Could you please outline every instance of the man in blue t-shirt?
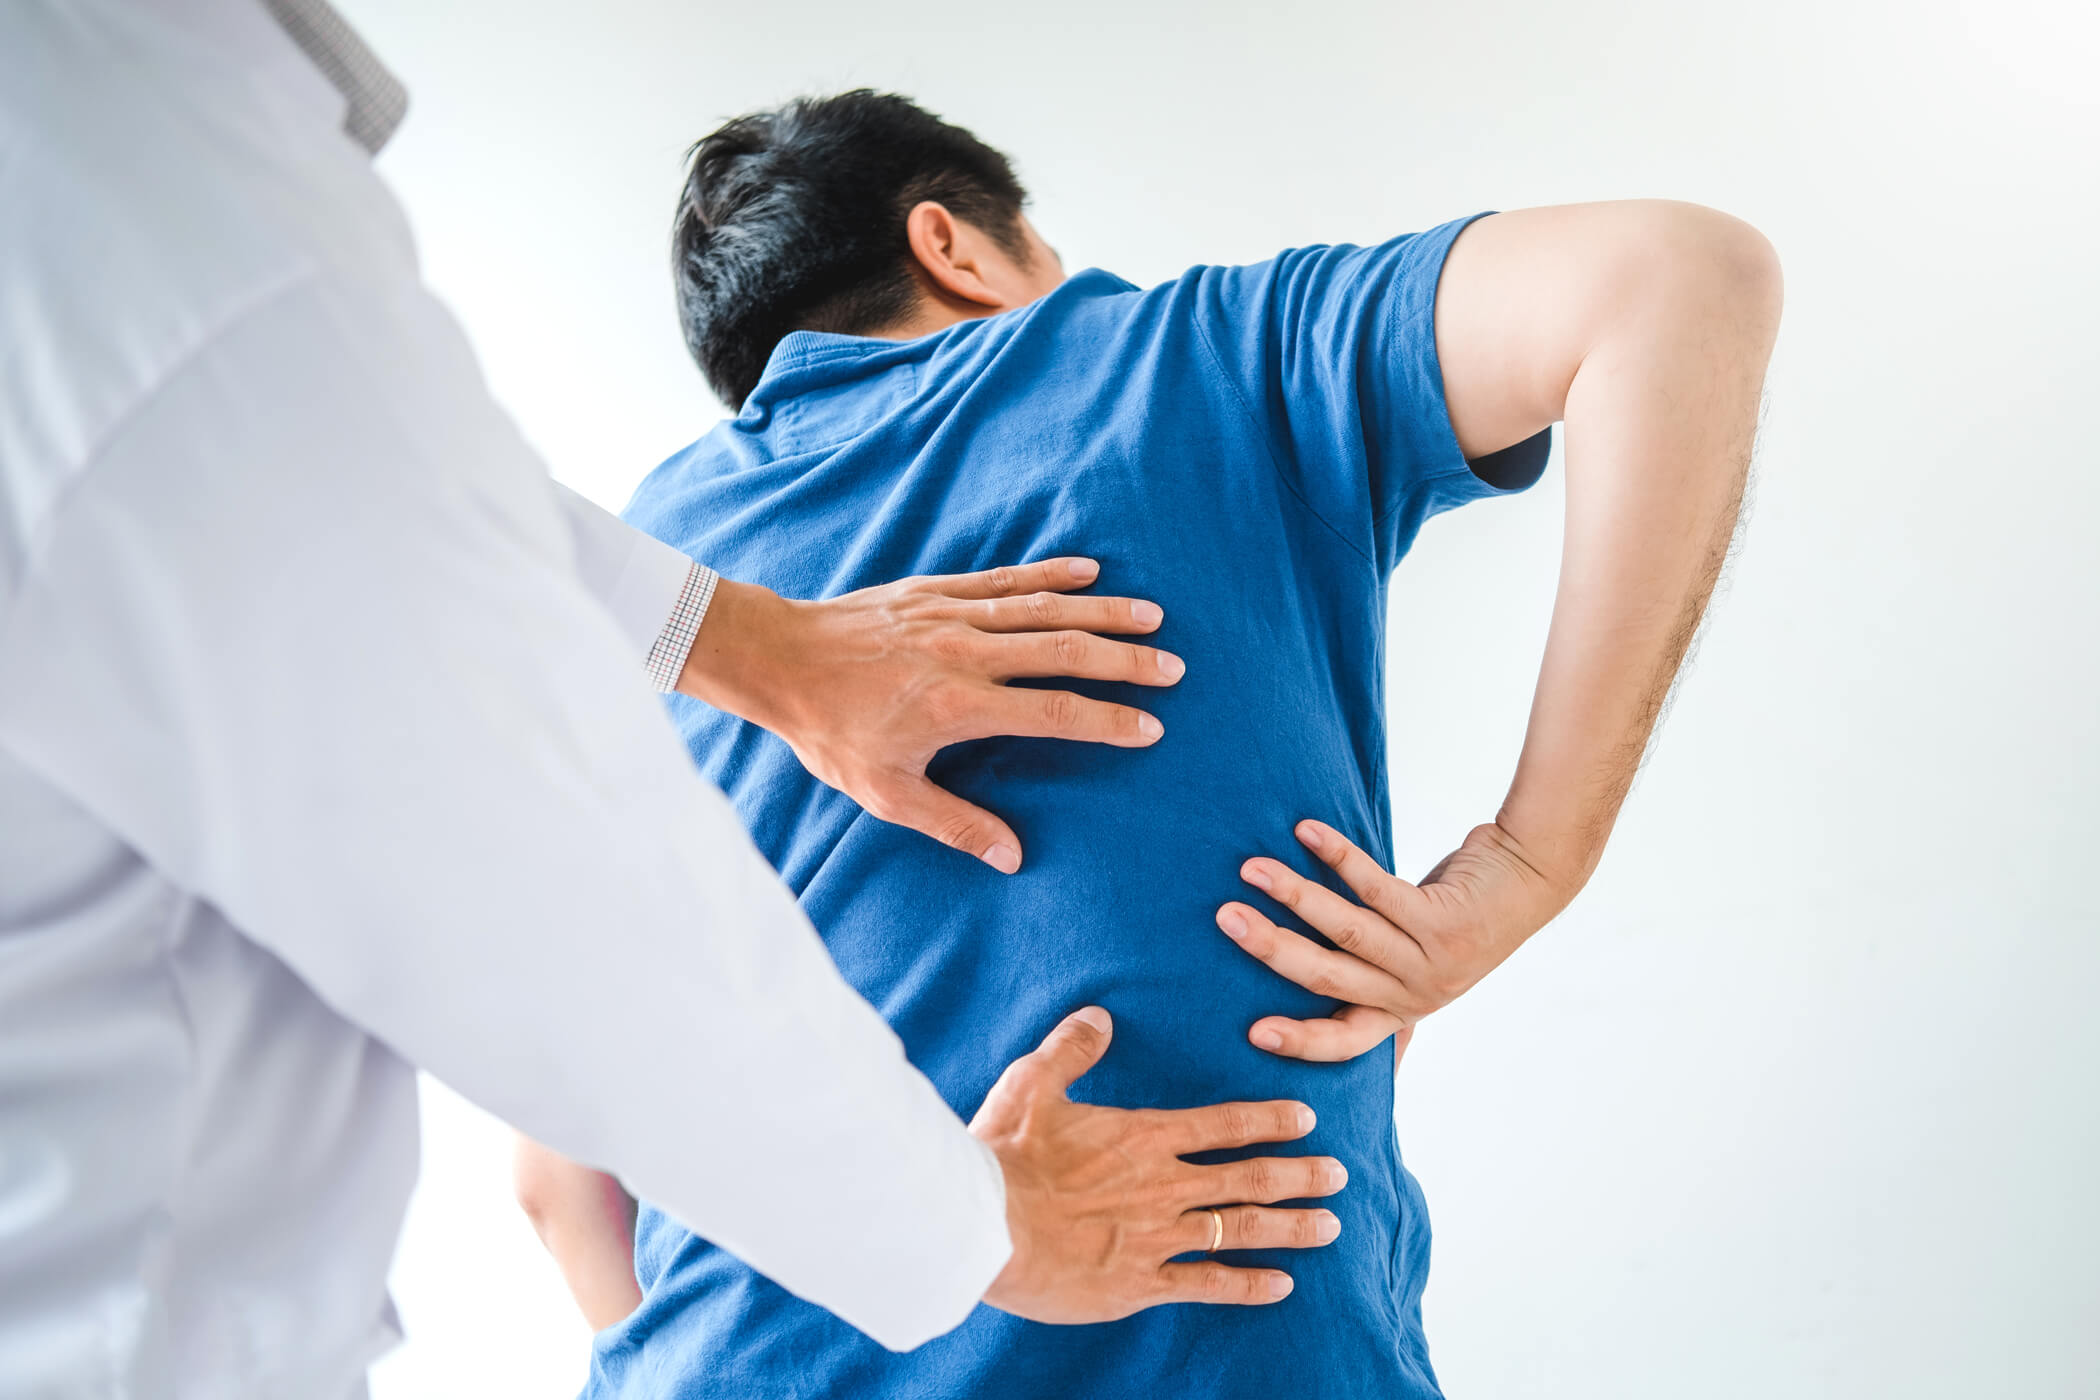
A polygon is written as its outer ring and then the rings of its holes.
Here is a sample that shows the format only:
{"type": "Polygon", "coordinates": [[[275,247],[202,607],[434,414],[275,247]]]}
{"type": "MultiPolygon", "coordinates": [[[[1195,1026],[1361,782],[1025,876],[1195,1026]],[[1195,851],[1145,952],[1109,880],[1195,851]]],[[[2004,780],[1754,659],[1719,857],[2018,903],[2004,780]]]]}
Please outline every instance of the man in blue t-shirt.
{"type": "MultiPolygon", "coordinates": [[[[1144,697],[1165,737],[1133,753],[1001,737],[947,749],[928,776],[1008,817],[1029,852],[1025,864],[929,843],[828,788],[767,731],[692,700],[670,702],[697,762],[731,797],[853,983],[900,1033],[910,1057],[963,1112],[1070,1007],[1091,1001],[1115,1014],[1116,1039],[1074,1095],[1134,1109],[1265,1098],[1304,1100],[1319,1116],[1302,1150],[1339,1158],[1349,1175],[1304,1253],[1236,1248],[1262,1236],[1263,1196],[1190,1211],[1185,1255],[1275,1271],[1271,1307],[1158,1307],[1093,1327],[1053,1327],[982,1307],[956,1332],[896,1356],[644,1204],[632,1229],[633,1288],[596,1303],[592,1396],[1436,1396],[1419,1310],[1430,1255],[1427,1214],[1394,1135],[1392,1037],[1469,987],[1561,909],[1592,871],[1730,539],[1779,299],[1770,248],[1743,224],[1686,205],[1595,205],[1462,220],[1370,247],[1302,247],[1252,267],[1200,267],[1148,291],[1096,270],[1068,278],[1021,212],[1021,190],[999,154],[898,98],[855,92],[738,120],[698,146],[676,230],[680,305],[694,357],[737,416],[661,465],[636,493],[628,518],[704,561],[791,598],[834,597],[882,580],[1084,551],[1118,587],[1162,606],[1146,673],[1090,686],[1099,699],[1135,701],[1134,686],[1187,676],[1144,697]],[[1435,657],[1386,653],[1386,582],[1429,516],[1536,480],[1555,420],[1566,423],[1569,517],[1561,590],[1523,757],[1503,808],[1418,886],[1390,875],[1385,684],[1436,685],[1435,657]]],[[[601,1180],[528,1155],[528,1206],[572,1277],[625,1271],[626,1224],[601,1180]]],[[[1093,631],[1150,629],[1156,618],[1096,618],[1082,599],[1041,597],[1074,621],[1015,682],[1066,671],[1093,631]]]]}

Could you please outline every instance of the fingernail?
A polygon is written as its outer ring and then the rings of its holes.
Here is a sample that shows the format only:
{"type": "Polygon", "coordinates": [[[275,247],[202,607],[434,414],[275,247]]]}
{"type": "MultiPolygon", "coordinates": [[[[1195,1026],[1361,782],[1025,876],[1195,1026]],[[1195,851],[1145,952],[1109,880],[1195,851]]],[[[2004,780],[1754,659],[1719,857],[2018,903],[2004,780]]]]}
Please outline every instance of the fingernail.
{"type": "Polygon", "coordinates": [[[1103,1008],[1090,1006],[1074,1013],[1074,1019],[1081,1021],[1099,1032],[1106,1034],[1111,1031],[1112,1022],[1108,1013],[1103,1008]]]}
{"type": "Polygon", "coordinates": [[[1319,1212],[1316,1221],[1316,1237],[1321,1244],[1330,1243],[1338,1237],[1341,1228],[1339,1218],[1329,1212],[1319,1212]]]}
{"type": "Polygon", "coordinates": [[[1150,740],[1156,740],[1163,735],[1163,726],[1159,720],[1148,714],[1141,714],[1138,725],[1141,735],[1150,740]]]}
{"type": "Polygon", "coordinates": [[[1178,680],[1186,673],[1186,665],[1178,656],[1164,652],[1157,652],[1157,664],[1161,673],[1171,680],[1178,680]]]}
{"type": "Polygon", "coordinates": [[[1068,566],[1071,577],[1080,582],[1090,581],[1099,574],[1099,563],[1089,559],[1076,559],[1071,561],[1068,566]]]}
{"type": "Polygon", "coordinates": [[[1340,1189],[1346,1186],[1348,1179],[1348,1173],[1345,1167],[1339,1162],[1331,1162],[1326,1168],[1323,1175],[1327,1185],[1336,1190],[1340,1189]]]}
{"type": "Polygon", "coordinates": [[[1324,849],[1326,838],[1320,828],[1311,822],[1304,822],[1296,829],[1300,841],[1317,853],[1324,849]]]}
{"type": "Polygon", "coordinates": [[[1271,1274],[1267,1286],[1267,1290],[1271,1299],[1280,1299],[1286,1296],[1292,1291],[1293,1281],[1288,1275],[1280,1274],[1271,1274]]]}
{"type": "Polygon", "coordinates": [[[1271,1051],[1279,1051],[1284,1043],[1281,1034],[1272,1029],[1260,1029],[1253,1032],[1251,1038],[1253,1044],[1260,1048],[1271,1051]]]}
{"type": "Polygon", "coordinates": [[[1242,941],[1247,937],[1248,931],[1243,917],[1236,911],[1227,910],[1219,915],[1218,921],[1222,931],[1229,937],[1237,941],[1242,941]]]}
{"type": "Polygon", "coordinates": [[[1020,867],[1020,857],[1018,851],[1003,842],[994,845],[984,853],[983,861],[1004,874],[1014,874],[1020,867]]]}
{"type": "Polygon", "coordinates": [[[1246,882],[1266,892],[1272,890],[1272,880],[1265,868],[1258,866],[1252,866],[1243,871],[1243,878],[1246,882]]]}
{"type": "Polygon", "coordinates": [[[1163,610],[1157,605],[1148,601],[1135,601],[1132,606],[1133,619],[1137,624],[1148,627],[1158,625],[1163,619],[1163,610]]]}
{"type": "Polygon", "coordinates": [[[1313,1109],[1306,1105],[1300,1105],[1297,1110],[1296,1119],[1298,1128],[1301,1134],[1310,1133],[1316,1125],[1318,1119],[1313,1109]]]}

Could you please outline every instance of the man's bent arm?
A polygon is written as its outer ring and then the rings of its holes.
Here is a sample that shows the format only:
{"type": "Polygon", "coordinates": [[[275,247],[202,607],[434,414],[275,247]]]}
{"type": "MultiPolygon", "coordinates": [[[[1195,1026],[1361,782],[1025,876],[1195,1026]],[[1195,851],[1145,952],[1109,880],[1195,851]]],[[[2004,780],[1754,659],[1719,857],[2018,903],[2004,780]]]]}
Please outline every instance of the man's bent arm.
{"type": "Polygon", "coordinates": [[[519,1204],[560,1271],[575,1302],[593,1331],[601,1331],[627,1317],[642,1300],[633,1267],[636,1203],[613,1176],[574,1162],[520,1134],[514,1142],[513,1189],[519,1204]]]}
{"type": "Polygon", "coordinates": [[[1563,420],[1567,479],[1563,565],[1551,628],[1517,772],[1499,812],[1416,886],[1390,876],[1332,829],[1308,820],[1298,837],[1342,874],[1366,905],[1360,909],[1270,860],[1251,860],[1242,873],[1342,945],[1342,953],[1321,949],[1237,903],[1220,910],[1220,926],[1277,970],[1353,1004],[1331,1020],[1263,1019],[1249,1031],[1256,1045],[1307,1058],[1346,1058],[1463,993],[1567,905],[1595,868],[1727,554],[1747,473],[1765,371],[1780,319],[1780,272],[1771,246],[1749,225],[1698,206],[1643,201],[1519,211],[1478,220],[1458,238],[1444,267],[1436,307],[1436,339],[1452,425],[1465,456],[1478,459],[1563,420]]]}
{"type": "Polygon", "coordinates": [[[1725,559],[1749,466],[1765,371],[1779,323],[1781,274],[1769,242],[1741,221],[1696,206],[1642,202],[1526,211],[1483,221],[1458,240],[1446,268],[1436,327],[1454,428],[1470,456],[1489,449],[1505,434],[1557,418],[1565,422],[1567,501],[1562,571],[1549,638],[1518,769],[1497,821],[1518,854],[1570,897],[1595,867],[1725,559]]]}

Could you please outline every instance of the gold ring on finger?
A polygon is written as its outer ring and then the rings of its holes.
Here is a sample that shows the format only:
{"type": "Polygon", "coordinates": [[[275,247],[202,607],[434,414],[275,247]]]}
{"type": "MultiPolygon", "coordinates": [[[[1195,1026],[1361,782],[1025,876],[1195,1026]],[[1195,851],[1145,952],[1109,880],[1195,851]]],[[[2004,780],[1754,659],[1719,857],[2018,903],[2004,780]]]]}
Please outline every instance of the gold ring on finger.
{"type": "Polygon", "coordinates": [[[1225,1229],[1221,1212],[1216,1208],[1207,1208],[1213,1223],[1213,1230],[1211,1242],[1206,1253],[1215,1254],[1221,1247],[1223,1242],[1225,1229]]]}

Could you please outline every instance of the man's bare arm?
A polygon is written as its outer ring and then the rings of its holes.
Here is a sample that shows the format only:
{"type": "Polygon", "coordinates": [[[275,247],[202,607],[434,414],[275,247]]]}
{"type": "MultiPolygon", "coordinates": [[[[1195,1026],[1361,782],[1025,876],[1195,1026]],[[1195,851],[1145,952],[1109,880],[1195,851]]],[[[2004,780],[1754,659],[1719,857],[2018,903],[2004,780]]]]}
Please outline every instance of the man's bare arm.
{"type": "Polygon", "coordinates": [[[578,1164],[520,1134],[514,1148],[514,1192],[543,1244],[554,1258],[577,1305],[594,1332],[616,1324],[630,1314],[642,1299],[632,1264],[635,1202],[612,1176],[578,1164]]]}
{"type": "Polygon", "coordinates": [[[1639,201],[1530,210],[1494,216],[1470,225],[1450,251],[1437,298],[1436,337],[1452,424],[1467,457],[1481,457],[1564,421],[1567,497],[1563,561],[1554,613],[1517,773],[1498,813],[1416,885],[1393,877],[1330,828],[1306,820],[1298,838],[1336,869],[1364,903],[1363,908],[1267,859],[1250,860],[1241,873],[1336,942],[1330,952],[1235,902],[1219,910],[1220,928],[1283,975],[1348,1004],[1331,1019],[1263,1018],[1249,1032],[1257,1046],[1307,1059],[1347,1059],[1464,993],[1567,905],[1593,873],[1719,573],[1736,522],[1782,298],[1779,266],[1770,244],[1746,223],[1694,205],[1639,201]]]}

